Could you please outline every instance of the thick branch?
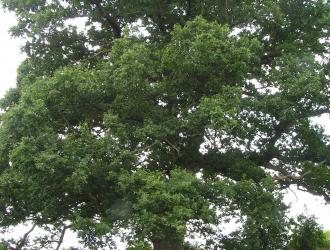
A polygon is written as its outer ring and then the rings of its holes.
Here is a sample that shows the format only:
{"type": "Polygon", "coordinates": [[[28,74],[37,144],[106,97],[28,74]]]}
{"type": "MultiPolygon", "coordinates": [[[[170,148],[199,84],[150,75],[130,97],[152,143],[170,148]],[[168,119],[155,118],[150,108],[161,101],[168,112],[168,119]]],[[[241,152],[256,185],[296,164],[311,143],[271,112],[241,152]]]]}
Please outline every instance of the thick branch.
{"type": "Polygon", "coordinates": [[[270,138],[265,151],[257,155],[252,155],[251,154],[250,159],[260,166],[271,169],[269,164],[272,159],[278,157],[278,152],[275,146],[276,143],[283,133],[287,131],[291,125],[290,123],[286,122],[280,122],[274,129],[275,132],[272,138],[270,138]]]}
{"type": "Polygon", "coordinates": [[[64,225],[62,230],[60,236],[59,240],[57,242],[57,246],[55,250],[59,250],[61,245],[62,245],[66,231],[70,226],[68,225],[64,225]]]}
{"type": "Polygon", "coordinates": [[[225,23],[228,23],[229,19],[228,21],[228,0],[224,0],[223,3],[223,18],[225,23]]]}
{"type": "Polygon", "coordinates": [[[122,33],[122,31],[120,25],[119,25],[117,20],[114,17],[107,13],[105,11],[101,4],[101,0],[90,0],[91,3],[95,5],[98,11],[102,17],[106,20],[107,24],[111,27],[115,38],[120,38],[122,33]]]}
{"type": "Polygon", "coordinates": [[[187,0],[187,6],[188,4],[187,8],[187,12],[185,13],[187,13],[187,17],[190,18],[192,15],[192,0],[187,0]]]}
{"type": "Polygon", "coordinates": [[[289,173],[283,169],[278,166],[271,165],[273,166],[271,167],[270,165],[272,164],[268,164],[267,167],[269,169],[275,170],[276,171],[280,173],[280,174],[273,176],[273,177],[275,180],[283,182],[283,181],[287,182],[294,181],[298,181],[302,180],[305,176],[311,173],[313,171],[308,171],[301,175],[294,175],[289,173]]]}
{"type": "Polygon", "coordinates": [[[156,12],[156,17],[158,20],[156,22],[160,31],[162,34],[166,34],[167,32],[163,16],[162,15],[162,6],[158,6],[158,8],[156,12]]]}
{"type": "Polygon", "coordinates": [[[178,156],[182,155],[181,154],[180,149],[174,145],[174,144],[169,141],[170,140],[165,139],[165,142],[176,151],[178,156]]]}
{"type": "MultiPolygon", "coordinates": [[[[279,173],[279,175],[272,177],[276,180],[281,181],[291,181],[289,180],[295,181],[295,184],[297,184],[296,182],[301,180],[307,175],[311,174],[312,172],[313,171],[309,170],[300,175],[295,175],[291,174],[282,167],[278,165],[275,165],[271,163],[268,163],[265,167],[269,169],[273,170],[279,173]]],[[[327,161],[321,161],[323,162],[316,163],[315,167],[317,167],[325,163],[327,161]]]]}
{"type": "MultiPolygon", "coordinates": [[[[330,197],[328,193],[324,191],[320,190],[313,190],[313,187],[310,187],[304,180],[304,178],[308,175],[312,173],[312,170],[309,170],[299,175],[294,175],[288,172],[280,166],[269,163],[266,167],[269,169],[273,170],[278,172],[278,175],[273,176],[274,180],[278,181],[279,183],[285,187],[287,187],[291,185],[297,185],[299,190],[310,193],[314,195],[321,196],[323,196],[326,201],[326,202],[330,202],[330,197]],[[300,187],[304,187],[306,189],[301,189],[300,187]]],[[[325,163],[325,161],[321,162],[316,164],[315,168],[316,167],[325,163]]]]}
{"type": "Polygon", "coordinates": [[[20,241],[16,247],[16,250],[19,250],[23,248],[26,243],[26,242],[28,238],[28,237],[33,230],[34,230],[37,225],[35,224],[34,224],[29,231],[25,233],[20,241]]]}

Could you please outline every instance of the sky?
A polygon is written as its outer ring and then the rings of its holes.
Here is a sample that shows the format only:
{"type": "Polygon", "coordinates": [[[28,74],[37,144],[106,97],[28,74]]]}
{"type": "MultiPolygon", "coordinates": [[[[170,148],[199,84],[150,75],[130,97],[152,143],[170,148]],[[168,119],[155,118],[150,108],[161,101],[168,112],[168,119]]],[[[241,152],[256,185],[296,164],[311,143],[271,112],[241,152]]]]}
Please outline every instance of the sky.
{"type": "MultiPolygon", "coordinates": [[[[15,87],[16,77],[16,71],[18,66],[24,59],[24,55],[20,53],[20,46],[22,41],[12,38],[8,33],[8,29],[15,24],[16,20],[14,15],[0,9],[0,98],[4,95],[9,88],[15,87]]],[[[285,201],[287,204],[291,203],[291,214],[293,215],[302,214],[315,215],[319,222],[326,230],[330,230],[330,204],[326,205],[322,199],[309,194],[307,194],[297,190],[294,187],[290,190],[288,190],[285,196],[285,201]]],[[[327,132],[330,134],[330,118],[324,115],[323,117],[316,119],[315,122],[322,124],[327,132]]],[[[72,234],[65,237],[66,245],[67,247],[73,240],[74,235],[72,234]]],[[[17,231],[17,233],[24,232],[25,227],[17,231]]]]}
{"type": "Polygon", "coordinates": [[[15,86],[16,72],[17,67],[24,57],[20,52],[19,46],[22,43],[18,40],[11,39],[8,33],[9,27],[15,24],[15,16],[9,13],[5,13],[0,8],[0,96],[3,96],[8,89],[15,86]]]}

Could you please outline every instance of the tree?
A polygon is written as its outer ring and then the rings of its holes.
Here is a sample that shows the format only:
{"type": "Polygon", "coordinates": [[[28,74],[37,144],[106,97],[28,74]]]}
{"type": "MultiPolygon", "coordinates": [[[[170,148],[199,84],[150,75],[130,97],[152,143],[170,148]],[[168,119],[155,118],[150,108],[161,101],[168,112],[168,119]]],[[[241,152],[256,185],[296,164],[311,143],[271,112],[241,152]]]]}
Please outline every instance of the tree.
{"type": "Polygon", "coordinates": [[[18,69],[17,88],[10,90],[1,102],[0,151],[0,226],[4,228],[26,222],[49,233],[48,237],[29,241],[29,233],[20,242],[10,244],[18,249],[26,245],[33,249],[37,247],[60,247],[65,231],[69,229],[76,231],[87,248],[110,248],[114,245],[113,237],[119,235],[127,241],[129,249],[284,249],[288,243],[291,222],[287,217],[287,207],[283,204],[281,191],[292,185],[330,201],[330,150],[328,137],[320,126],[314,125],[313,118],[330,113],[329,59],[330,5],[327,1],[283,0],[166,1],[158,0],[131,1],[121,0],[108,1],[96,0],[53,1],[37,0],[1,0],[3,7],[16,13],[19,22],[11,31],[14,36],[23,37],[26,42],[23,48],[28,57],[18,69]],[[240,227],[229,235],[221,232],[221,226],[231,221],[235,219],[240,227]],[[195,246],[186,240],[195,235],[200,235],[199,245],[195,246]]]}
{"type": "Polygon", "coordinates": [[[298,216],[298,223],[293,232],[293,236],[288,248],[293,250],[296,249],[302,250],[307,249],[305,250],[312,249],[324,249],[321,247],[325,247],[326,250],[327,248],[326,235],[321,229],[316,222],[314,217],[310,217],[298,216]]]}
{"type": "Polygon", "coordinates": [[[326,248],[330,248],[330,231],[328,230],[329,231],[325,231],[323,232],[325,237],[325,241],[323,245],[325,245],[322,247],[326,248]]]}

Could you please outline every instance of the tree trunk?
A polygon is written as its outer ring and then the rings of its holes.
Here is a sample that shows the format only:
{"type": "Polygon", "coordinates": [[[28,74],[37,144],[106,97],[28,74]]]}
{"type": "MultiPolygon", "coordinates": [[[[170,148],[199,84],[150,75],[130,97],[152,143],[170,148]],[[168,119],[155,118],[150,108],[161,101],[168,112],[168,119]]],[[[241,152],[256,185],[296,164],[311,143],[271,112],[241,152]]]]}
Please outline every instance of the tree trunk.
{"type": "Polygon", "coordinates": [[[183,248],[181,243],[171,241],[171,239],[165,240],[167,239],[164,239],[160,240],[154,240],[153,243],[153,249],[156,250],[182,250],[183,248]]]}

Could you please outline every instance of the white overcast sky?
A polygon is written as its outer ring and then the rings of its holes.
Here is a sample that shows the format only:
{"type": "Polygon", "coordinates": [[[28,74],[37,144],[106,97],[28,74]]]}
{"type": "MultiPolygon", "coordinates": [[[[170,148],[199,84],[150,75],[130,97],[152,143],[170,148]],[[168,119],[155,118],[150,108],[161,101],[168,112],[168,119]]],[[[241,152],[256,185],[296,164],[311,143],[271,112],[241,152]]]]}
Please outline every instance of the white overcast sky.
{"type": "MultiPolygon", "coordinates": [[[[0,9],[0,96],[1,98],[10,87],[15,87],[16,75],[16,70],[20,62],[24,59],[24,55],[21,54],[19,49],[21,42],[10,37],[8,30],[15,22],[15,16],[12,14],[4,11],[0,9]]],[[[330,205],[325,205],[324,201],[320,198],[294,190],[293,191],[289,191],[285,198],[286,202],[292,204],[292,214],[298,214],[302,213],[311,215],[313,214],[317,217],[319,222],[325,229],[330,230],[330,205]]],[[[322,123],[327,131],[330,132],[330,121],[328,117],[323,117],[317,121],[322,123]]]]}
{"type": "Polygon", "coordinates": [[[8,89],[15,86],[16,72],[17,67],[19,63],[23,60],[24,56],[20,52],[19,46],[20,42],[11,38],[8,33],[8,28],[15,23],[15,15],[8,13],[4,13],[0,8],[0,96],[2,96],[6,91],[8,89]]]}

